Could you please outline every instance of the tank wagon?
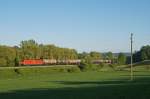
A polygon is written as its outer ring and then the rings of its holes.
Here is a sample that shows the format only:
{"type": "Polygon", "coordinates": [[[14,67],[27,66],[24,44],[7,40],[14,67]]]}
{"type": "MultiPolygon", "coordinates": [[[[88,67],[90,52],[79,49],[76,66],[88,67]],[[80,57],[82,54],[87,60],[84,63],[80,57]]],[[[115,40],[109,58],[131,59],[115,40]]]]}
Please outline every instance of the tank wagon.
{"type": "Polygon", "coordinates": [[[92,63],[95,64],[105,63],[110,64],[112,63],[112,60],[93,60],[92,63]]]}

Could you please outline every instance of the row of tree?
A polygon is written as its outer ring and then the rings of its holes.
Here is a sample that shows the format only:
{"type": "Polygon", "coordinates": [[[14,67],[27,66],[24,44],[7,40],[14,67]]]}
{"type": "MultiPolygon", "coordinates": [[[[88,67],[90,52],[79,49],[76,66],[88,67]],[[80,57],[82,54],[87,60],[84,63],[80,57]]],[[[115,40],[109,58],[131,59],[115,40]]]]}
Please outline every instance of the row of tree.
{"type": "Polygon", "coordinates": [[[0,45],[0,66],[18,66],[20,61],[26,59],[55,59],[59,60],[59,59],[63,60],[70,59],[78,59],[78,55],[76,50],[67,48],[61,48],[54,45],[47,45],[39,44],[33,40],[25,40],[27,41],[22,41],[19,46],[10,47],[8,46],[4,46],[0,45]]]}
{"type": "Polygon", "coordinates": [[[0,66],[14,66],[15,64],[16,56],[16,52],[15,48],[10,47],[6,46],[0,46],[0,66]]]}
{"type": "MultiPolygon", "coordinates": [[[[121,64],[125,64],[128,58],[123,53],[119,53],[119,54],[120,55],[116,56],[111,52],[105,53],[101,53],[94,51],[87,53],[88,52],[79,53],[74,49],[65,48],[61,48],[54,45],[48,45],[38,44],[36,41],[32,40],[25,40],[27,41],[22,41],[19,46],[10,47],[8,46],[4,46],[0,45],[0,66],[18,66],[20,61],[26,59],[53,59],[62,60],[73,59],[77,59],[86,60],[87,63],[91,61],[92,60],[96,60],[103,59],[112,60],[113,63],[121,64]]],[[[134,60],[135,62],[139,61],[146,60],[150,59],[150,46],[143,46],[140,51],[139,51],[134,54],[134,60]]]]}
{"type": "Polygon", "coordinates": [[[22,41],[20,45],[20,47],[18,47],[19,58],[20,57],[22,59],[75,59],[79,58],[77,56],[77,51],[73,49],[65,48],[61,48],[54,45],[45,45],[36,43],[34,40],[29,40],[27,41],[22,41]]]}

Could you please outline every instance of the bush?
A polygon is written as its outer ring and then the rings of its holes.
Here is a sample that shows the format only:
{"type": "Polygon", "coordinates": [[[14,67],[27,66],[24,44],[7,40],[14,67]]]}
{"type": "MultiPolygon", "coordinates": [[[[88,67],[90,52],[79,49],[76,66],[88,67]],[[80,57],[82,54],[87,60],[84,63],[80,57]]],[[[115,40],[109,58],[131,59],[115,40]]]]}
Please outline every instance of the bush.
{"type": "Polygon", "coordinates": [[[90,69],[91,65],[84,62],[81,62],[79,66],[77,67],[79,67],[81,71],[86,71],[90,69]]]}
{"type": "Polygon", "coordinates": [[[67,72],[71,73],[74,72],[80,72],[80,68],[77,67],[77,68],[72,67],[72,68],[67,69],[67,72]]]}
{"type": "Polygon", "coordinates": [[[81,62],[80,66],[79,64],[79,67],[81,71],[98,71],[105,65],[103,64],[97,64],[99,65],[95,64],[89,64],[84,62],[81,62]]]}

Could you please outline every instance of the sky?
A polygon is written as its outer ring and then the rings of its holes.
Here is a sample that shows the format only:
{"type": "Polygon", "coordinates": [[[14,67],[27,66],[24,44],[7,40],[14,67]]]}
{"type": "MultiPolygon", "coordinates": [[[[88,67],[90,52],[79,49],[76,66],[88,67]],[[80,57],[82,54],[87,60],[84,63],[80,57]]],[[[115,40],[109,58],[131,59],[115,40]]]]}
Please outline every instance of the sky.
{"type": "Polygon", "coordinates": [[[38,43],[49,44],[54,44],[61,47],[73,48],[80,52],[85,51],[89,52],[90,51],[109,52],[107,51],[118,52],[130,52],[130,32],[134,33],[134,40],[133,45],[134,50],[138,50],[144,45],[150,44],[150,0],[0,0],[0,45],[8,45],[10,46],[19,45],[20,41],[24,40],[35,39],[38,43]]]}

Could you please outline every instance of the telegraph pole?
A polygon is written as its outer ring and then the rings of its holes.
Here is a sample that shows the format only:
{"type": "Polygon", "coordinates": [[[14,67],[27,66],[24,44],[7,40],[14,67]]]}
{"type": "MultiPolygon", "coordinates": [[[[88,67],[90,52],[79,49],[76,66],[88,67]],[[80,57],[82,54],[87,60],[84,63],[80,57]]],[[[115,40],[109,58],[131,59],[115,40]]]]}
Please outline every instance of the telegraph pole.
{"type": "Polygon", "coordinates": [[[130,78],[131,82],[133,79],[133,33],[131,33],[131,66],[130,71],[131,69],[130,74],[130,78]]]}

